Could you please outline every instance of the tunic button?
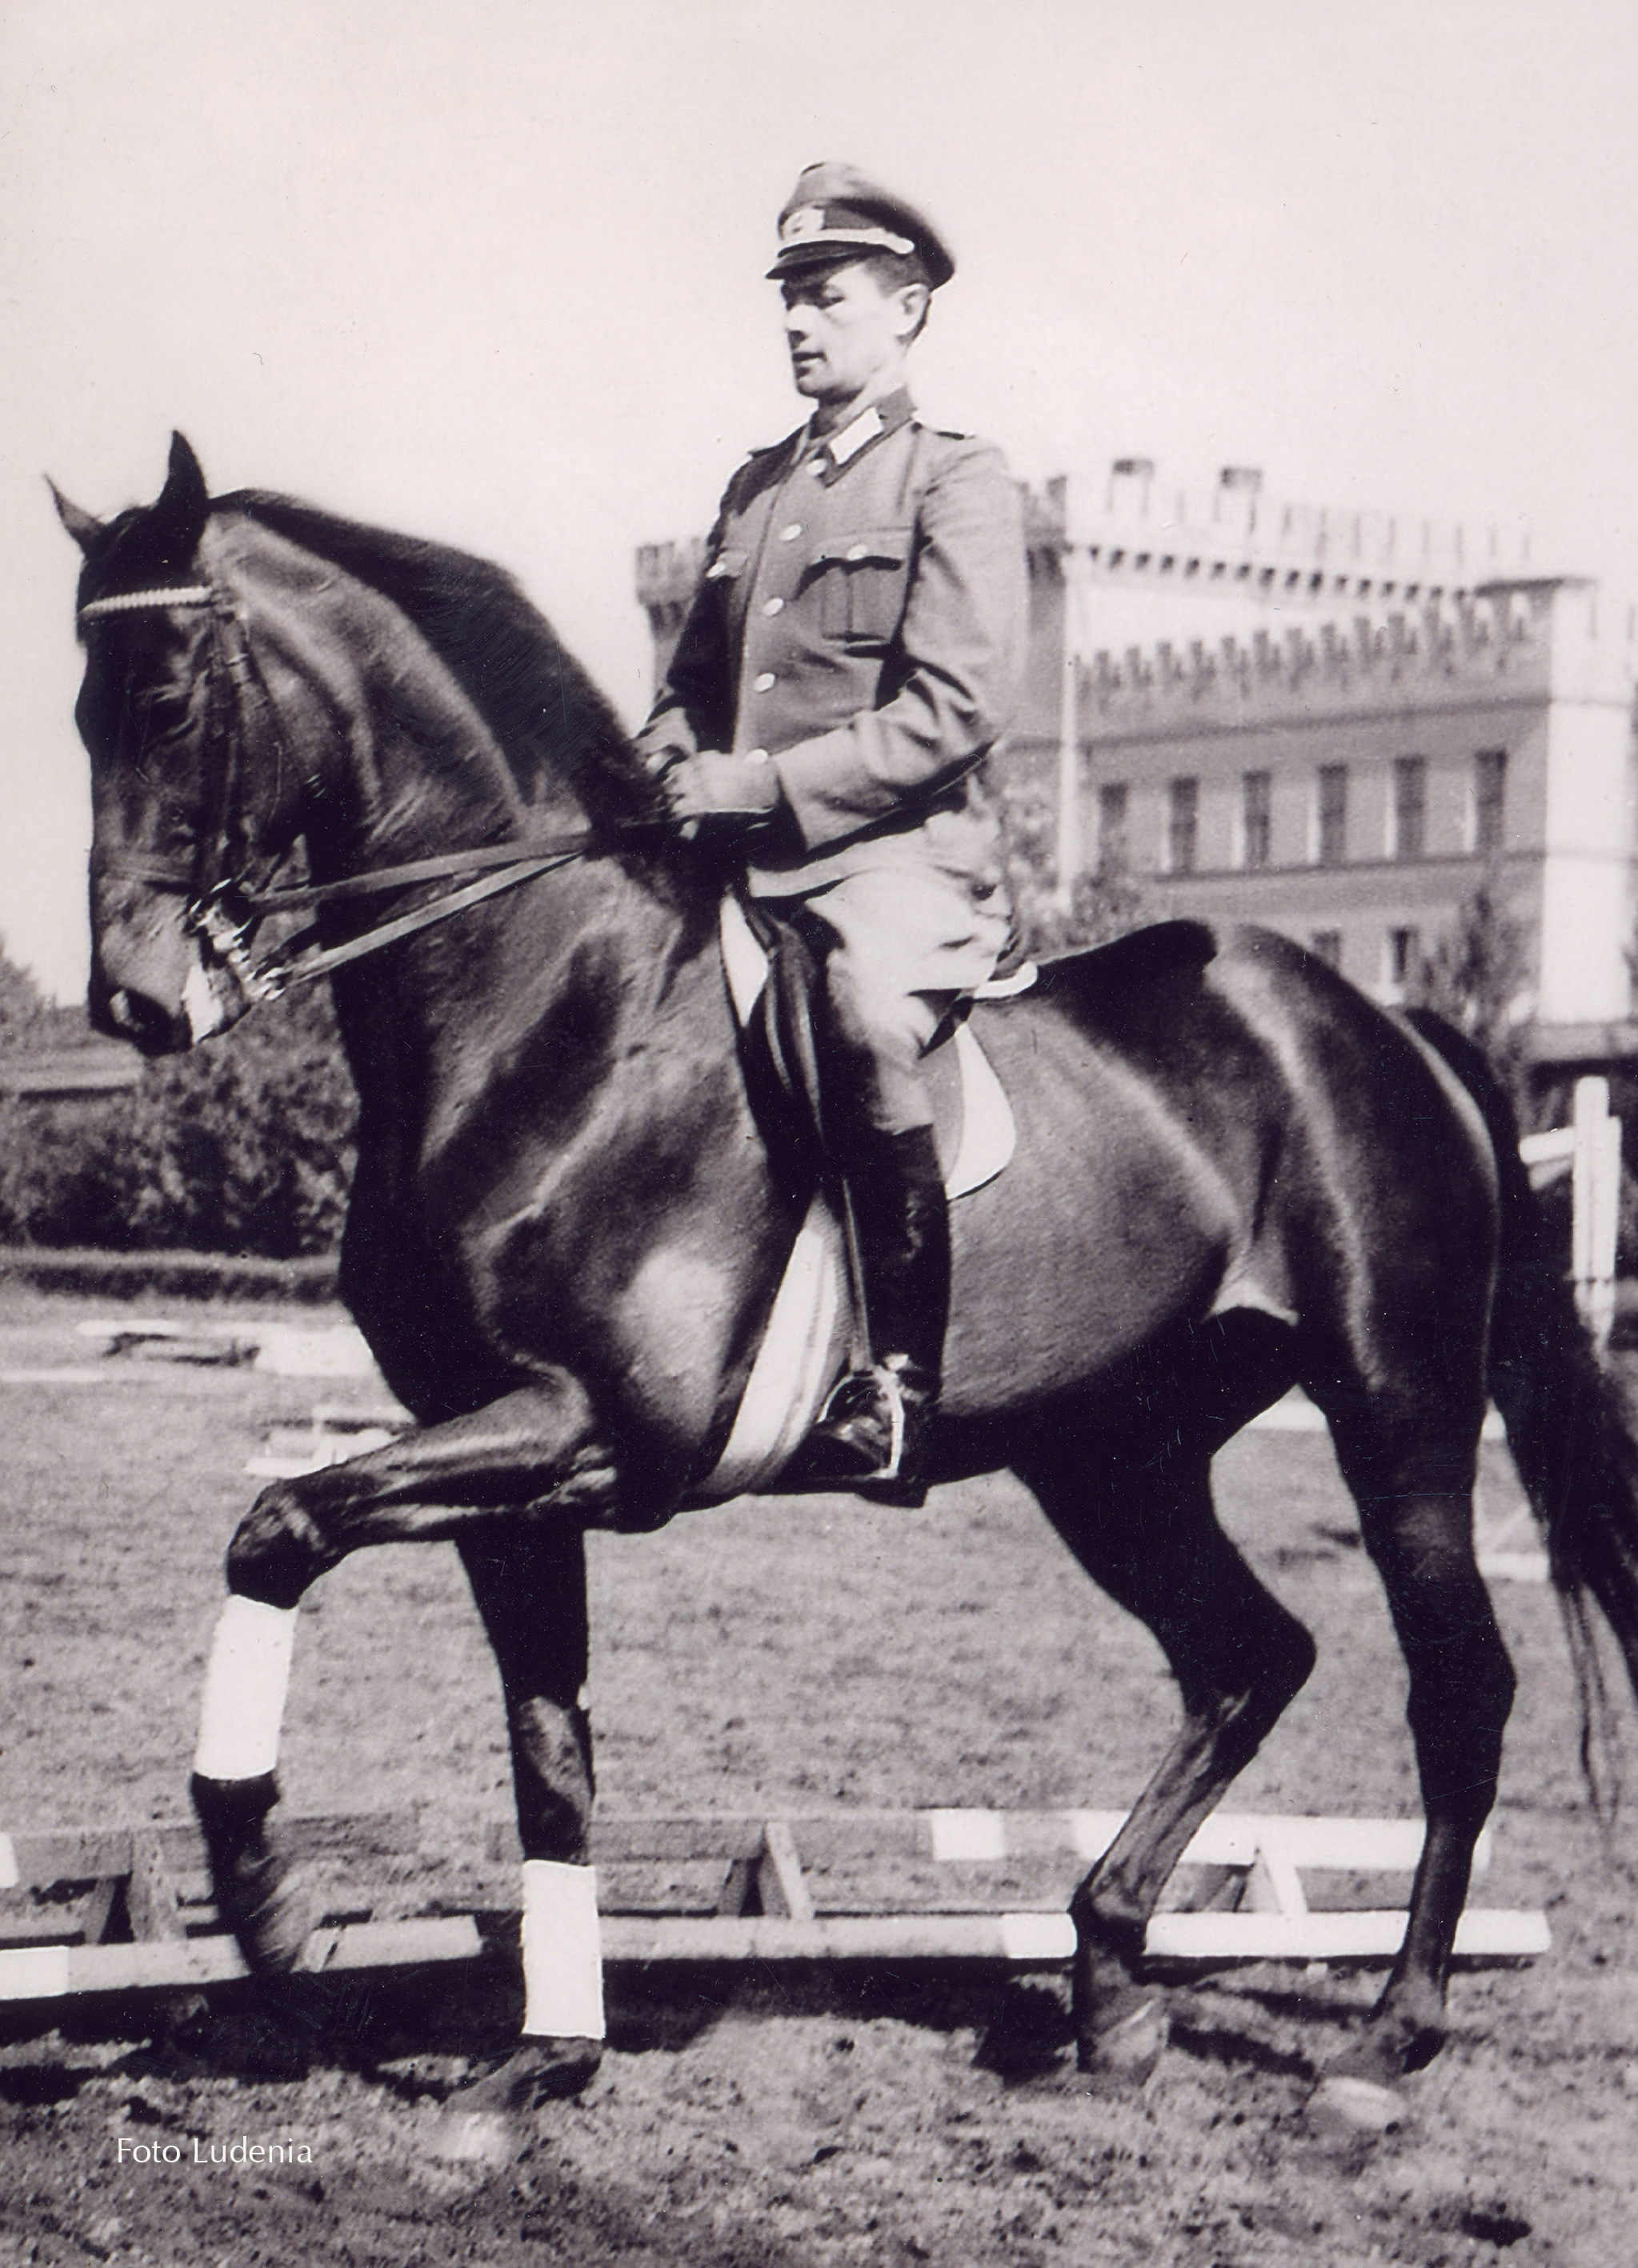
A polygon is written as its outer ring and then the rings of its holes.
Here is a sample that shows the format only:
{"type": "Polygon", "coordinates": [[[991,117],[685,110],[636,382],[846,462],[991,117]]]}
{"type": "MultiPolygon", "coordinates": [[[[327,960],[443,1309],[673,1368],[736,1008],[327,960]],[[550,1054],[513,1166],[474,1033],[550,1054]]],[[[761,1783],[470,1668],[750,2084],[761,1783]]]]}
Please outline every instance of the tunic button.
{"type": "Polygon", "coordinates": [[[774,616],[783,610],[786,602],[782,597],[774,596],[768,599],[764,604],[762,611],[767,616],[774,616]]]}
{"type": "Polygon", "coordinates": [[[753,690],[759,692],[765,692],[772,688],[777,681],[775,673],[764,672],[758,674],[753,681],[753,690]]]}
{"type": "Polygon", "coordinates": [[[801,522],[791,522],[780,531],[779,540],[785,543],[796,540],[803,532],[801,522]]]}
{"type": "Polygon", "coordinates": [[[846,561],[851,563],[864,560],[869,556],[868,548],[860,542],[849,548],[845,555],[846,561]]]}

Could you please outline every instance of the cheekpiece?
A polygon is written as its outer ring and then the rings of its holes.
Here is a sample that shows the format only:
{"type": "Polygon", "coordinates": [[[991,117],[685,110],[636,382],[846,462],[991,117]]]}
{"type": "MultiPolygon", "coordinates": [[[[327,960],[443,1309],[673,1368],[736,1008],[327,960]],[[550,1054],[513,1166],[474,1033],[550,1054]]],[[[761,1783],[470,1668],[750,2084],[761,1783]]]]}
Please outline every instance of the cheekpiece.
{"type": "Polygon", "coordinates": [[[935,228],[919,210],[850,166],[828,161],[804,169],[778,217],[779,250],[768,276],[776,280],[819,263],[878,252],[919,255],[930,285],[937,289],[955,273],[955,261],[935,228]]]}

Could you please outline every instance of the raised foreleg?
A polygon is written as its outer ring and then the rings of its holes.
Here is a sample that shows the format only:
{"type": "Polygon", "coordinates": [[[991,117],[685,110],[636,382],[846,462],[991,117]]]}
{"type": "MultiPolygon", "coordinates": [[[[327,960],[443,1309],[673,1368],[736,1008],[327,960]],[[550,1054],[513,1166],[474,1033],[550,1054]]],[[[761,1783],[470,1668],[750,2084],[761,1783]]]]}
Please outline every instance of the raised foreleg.
{"type": "Polygon", "coordinates": [[[278,1608],[293,1608],[310,1583],[354,1550],[373,1544],[455,1539],[502,1508],[524,1507],[542,1525],[594,1525],[614,1521],[621,1510],[615,1460],[600,1436],[586,1392],[568,1373],[557,1373],[468,1416],[416,1431],[376,1451],[311,1474],[274,1482],[262,1494],[229,1545],[227,1572],[231,1591],[278,1608]]]}
{"type": "Polygon", "coordinates": [[[520,1537],[533,1536],[549,1559],[551,1538],[579,1543],[586,1524],[612,1516],[618,1503],[614,1462],[600,1440],[587,1399],[575,1381],[561,1373],[469,1417],[426,1429],[343,1465],[271,1484],[236,1533],[228,1553],[229,1596],[218,1623],[206,1676],[192,1794],[209,1851],[218,1906],[254,1970],[278,1972],[294,1964],[306,1936],[309,1918],[291,1897],[265,1826],[278,1793],[276,1768],[298,1603],[310,1582],[353,1550],[371,1543],[449,1538],[472,1543],[482,1568],[499,1511],[520,1537]]]}

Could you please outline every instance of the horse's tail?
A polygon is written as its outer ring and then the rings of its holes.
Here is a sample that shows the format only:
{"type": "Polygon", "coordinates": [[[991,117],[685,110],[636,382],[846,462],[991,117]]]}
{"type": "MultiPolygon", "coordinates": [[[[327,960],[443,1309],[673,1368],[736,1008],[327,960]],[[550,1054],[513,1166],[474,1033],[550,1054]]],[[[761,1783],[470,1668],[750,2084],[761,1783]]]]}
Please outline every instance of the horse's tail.
{"type": "Polygon", "coordinates": [[[1561,1600],[1583,1699],[1584,1765],[1597,1796],[1593,1734],[1612,1730],[1589,1604],[1595,1602],[1620,1649],[1634,1690],[1638,1695],[1638,1448],[1619,1384],[1602,1362],[1575,1307],[1573,1292],[1519,1156],[1519,1130],[1512,1103],[1479,1048],[1441,1018],[1414,1010],[1407,1019],[1460,1081],[1482,1115],[1494,1151],[1500,1183],[1500,1239],[1487,1384],[1503,1420],[1511,1454],[1546,1542],[1550,1572],[1561,1600]]]}

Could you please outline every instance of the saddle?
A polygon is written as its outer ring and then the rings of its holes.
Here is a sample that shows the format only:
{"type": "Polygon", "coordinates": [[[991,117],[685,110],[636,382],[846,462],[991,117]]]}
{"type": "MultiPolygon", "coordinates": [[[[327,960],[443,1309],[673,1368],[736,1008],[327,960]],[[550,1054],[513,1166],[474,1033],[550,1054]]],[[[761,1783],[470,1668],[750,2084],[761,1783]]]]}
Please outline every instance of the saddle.
{"type": "MultiPolygon", "coordinates": [[[[713,1503],[771,1484],[801,1445],[844,1364],[852,1316],[843,1234],[823,1143],[824,1097],[810,1005],[820,976],[815,958],[799,932],[730,895],[721,902],[720,936],[725,978],[737,1023],[748,1095],[777,1176],[805,1213],[726,1447],[712,1470],[688,1492],[692,1504],[713,1503]]],[[[994,1071],[964,1019],[955,1020],[924,1060],[948,1197],[953,1202],[995,1180],[1013,1156],[1016,1138],[1013,1112],[994,1071]]],[[[1028,990],[1035,973],[1028,968],[984,990],[994,998],[1028,990]]]]}
{"type": "MultiPolygon", "coordinates": [[[[739,1032],[748,1097],[778,1177],[796,1201],[804,1201],[827,1178],[826,1079],[815,1040],[812,1004],[822,977],[816,959],[802,933],[759,906],[731,894],[721,901],[719,932],[725,976],[739,1032]]],[[[1000,1081],[967,1021],[964,1007],[936,1035],[922,1067],[932,1108],[947,1197],[952,1203],[996,1178],[1011,1159],[1017,1139],[1012,1112],[1000,1081]]],[[[1030,988],[1037,972],[1027,964],[979,989],[977,998],[1008,998],[1030,988]]]]}

